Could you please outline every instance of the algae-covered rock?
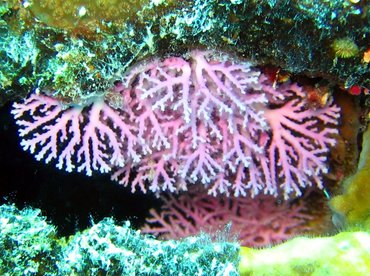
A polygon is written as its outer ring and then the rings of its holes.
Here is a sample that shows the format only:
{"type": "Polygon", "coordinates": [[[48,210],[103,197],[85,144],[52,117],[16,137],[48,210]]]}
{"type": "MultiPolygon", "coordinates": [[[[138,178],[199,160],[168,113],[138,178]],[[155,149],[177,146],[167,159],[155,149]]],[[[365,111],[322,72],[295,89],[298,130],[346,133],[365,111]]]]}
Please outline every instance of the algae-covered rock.
{"type": "Polygon", "coordinates": [[[345,180],[343,184],[344,189],[344,193],[333,198],[330,203],[334,211],[345,217],[348,226],[359,228],[370,229],[370,127],[365,133],[363,137],[363,143],[357,171],[354,175],[345,180]]]}
{"type": "Polygon", "coordinates": [[[162,241],[144,235],[131,227],[129,222],[117,226],[113,219],[107,218],[89,228],[66,239],[57,236],[56,228],[46,221],[38,209],[26,208],[20,211],[13,205],[1,205],[0,210],[0,275],[165,275],[301,275],[370,275],[370,233],[364,231],[352,232],[344,232],[332,237],[321,237],[317,238],[299,237],[280,245],[263,249],[240,248],[224,231],[215,240],[204,234],[180,240],[162,241]]]}
{"type": "Polygon", "coordinates": [[[56,235],[56,228],[47,222],[45,217],[41,216],[41,210],[37,209],[27,208],[19,210],[13,205],[0,205],[0,275],[55,275],[56,269],[56,264],[59,254],[60,247],[57,242],[56,235]]]}
{"type": "Polygon", "coordinates": [[[146,236],[131,227],[128,221],[121,225],[117,225],[112,218],[106,218],[85,231],[79,232],[67,239],[56,237],[57,232],[55,227],[46,221],[46,218],[41,215],[41,210],[29,208],[19,210],[13,205],[0,205],[0,275],[173,275],[223,275],[236,276],[239,259],[239,245],[234,242],[229,242],[224,239],[214,242],[209,235],[204,234],[178,241],[159,241],[150,236],[146,236]]]}
{"type": "Polygon", "coordinates": [[[272,64],[294,74],[303,74],[314,77],[323,77],[346,87],[359,86],[370,88],[368,63],[364,57],[368,50],[370,9],[367,10],[365,0],[355,4],[346,0],[324,1],[320,0],[300,1],[296,0],[230,1],[206,0],[180,1],[147,0],[105,1],[67,1],[13,1],[0,1],[0,57],[5,60],[0,66],[0,106],[7,101],[26,95],[32,90],[38,89],[44,92],[49,92],[78,104],[88,96],[102,96],[111,88],[113,83],[120,78],[127,68],[136,62],[149,58],[183,54],[194,48],[219,49],[253,61],[260,65],[272,64]],[[18,41],[22,44],[20,48],[8,47],[18,41]],[[30,51],[24,51],[26,45],[30,45],[30,51]]]}

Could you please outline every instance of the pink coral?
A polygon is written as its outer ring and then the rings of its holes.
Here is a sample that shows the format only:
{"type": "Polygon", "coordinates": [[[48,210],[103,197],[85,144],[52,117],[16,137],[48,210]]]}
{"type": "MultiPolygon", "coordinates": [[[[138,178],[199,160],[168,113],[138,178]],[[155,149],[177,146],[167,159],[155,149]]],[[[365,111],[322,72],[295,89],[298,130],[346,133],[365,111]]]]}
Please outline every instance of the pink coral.
{"type": "Polygon", "coordinates": [[[214,197],[205,193],[203,189],[199,189],[192,188],[188,193],[183,193],[177,197],[171,194],[161,196],[163,204],[159,213],[154,209],[150,209],[150,217],[146,219],[146,223],[141,229],[143,233],[154,235],[163,239],[179,239],[191,236],[197,235],[202,232],[213,234],[227,229],[230,223],[229,234],[237,238],[240,244],[244,246],[261,247],[270,245],[282,242],[292,237],[312,230],[308,222],[314,218],[308,212],[306,204],[306,199],[300,199],[297,203],[280,202],[274,197],[266,195],[258,195],[255,199],[239,197],[237,198],[222,196],[214,197]]]}
{"type": "Polygon", "coordinates": [[[16,119],[21,118],[28,118],[24,120],[16,120],[20,128],[19,134],[22,139],[21,145],[24,150],[28,150],[32,153],[37,153],[35,156],[37,160],[44,159],[47,164],[52,160],[57,159],[57,168],[65,168],[69,173],[77,168],[78,171],[85,171],[87,175],[91,175],[93,170],[97,170],[103,173],[111,170],[112,166],[123,166],[128,159],[138,161],[139,157],[134,150],[134,146],[137,140],[135,131],[135,127],[125,122],[125,117],[101,101],[95,101],[86,111],[79,107],[75,107],[64,110],[59,102],[53,98],[37,94],[33,94],[21,104],[15,103],[12,113],[16,119]]]}
{"type": "Polygon", "coordinates": [[[49,97],[34,94],[23,103],[14,105],[13,113],[20,127],[23,148],[37,154],[36,158],[47,160],[58,159],[57,167],[64,167],[69,171],[76,168],[90,174],[95,170],[103,172],[114,170],[111,178],[125,185],[131,185],[132,192],[139,188],[145,192],[148,188],[154,192],[184,190],[192,183],[202,183],[213,196],[220,193],[246,196],[248,190],[254,196],[262,191],[276,196],[282,192],[287,199],[292,192],[300,196],[300,188],[314,184],[322,188],[322,174],[327,172],[326,154],[335,141],[332,137],[339,117],[339,110],[330,99],[326,107],[314,110],[308,108],[305,103],[305,93],[298,85],[286,83],[274,88],[264,75],[248,63],[235,60],[224,54],[199,51],[191,51],[187,58],[171,57],[134,66],[113,90],[122,96],[121,109],[114,109],[99,99],[84,110],[75,106],[63,111],[57,101],[49,97]]]}

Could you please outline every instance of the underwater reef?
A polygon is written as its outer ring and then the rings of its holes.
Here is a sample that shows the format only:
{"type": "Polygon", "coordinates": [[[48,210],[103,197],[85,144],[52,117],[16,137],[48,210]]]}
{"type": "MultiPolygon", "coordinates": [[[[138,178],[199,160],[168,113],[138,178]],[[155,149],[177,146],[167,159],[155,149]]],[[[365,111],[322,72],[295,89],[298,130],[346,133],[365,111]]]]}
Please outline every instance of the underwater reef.
{"type": "Polygon", "coordinates": [[[312,1],[242,1],[238,0],[226,1],[209,0],[205,1],[135,1],[131,4],[118,1],[90,1],[88,5],[81,1],[4,1],[0,1],[0,53],[3,61],[0,65],[0,88],[2,103],[28,93],[30,89],[39,88],[43,91],[48,91],[68,102],[83,102],[87,96],[100,95],[106,93],[116,79],[134,62],[155,56],[165,56],[169,54],[183,54],[191,48],[203,48],[218,49],[246,57],[257,64],[272,64],[290,73],[307,75],[311,77],[323,77],[346,88],[357,86],[370,89],[368,63],[369,12],[364,1],[351,2],[347,0],[325,1],[316,0],[312,1]]]}
{"type": "Polygon", "coordinates": [[[0,249],[2,253],[0,260],[0,274],[5,275],[66,275],[77,274],[98,275],[102,274],[117,275],[168,275],[174,273],[209,275],[237,275],[237,270],[239,255],[239,244],[226,241],[212,242],[207,235],[190,238],[181,241],[174,241],[160,242],[151,237],[141,235],[139,231],[129,228],[131,223],[127,222],[120,226],[115,224],[113,219],[108,218],[96,224],[92,227],[67,239],[58,239],[56,235],[56,228],[47,223],[40,210],[28,208],[20,211],[13,205],[1,205],[0,210],[0,249]]]}
{"type": "Polygon", "coordinates": [[[370,270],[370,233],[363,231],[345,232],[329,237],[310,238],[306,237],[297,237],[281,245],[264,249],[253,249],[240,246],[227,235],[227,229],[211,238],[207,233],[177,241],[158,241],[131,228],[129,222],[117,226],[112,218],[105,219],[82,232],[77,233],[67,239],[56,237],[56,228],[48,223],[39,210],[28,208],[19,211],[14,205],[1,205],[0,210],[0,249],[2,253],[0,260],[0,272],[4,275],[69,275],[73,274],[104,275],[120,274],[129,275],[167,275],[171,274],[194,275],[263,275],[342,275],[366,275],[370,270]]]}
{"type": "Polygon", "coordinates": [[[328,151],[336,144],[337,127],[340,116],[340,109],[329,95],[325,104],[311,109],[306,96],[307,92],[295,83],[288,82],[276,85],[265,75],[245,62],[233,59],[224,53],[193,51],[187,55],[189,60],[179,57],[171,57],[133,66],[113,88],[114,102],[99,98],[91,99],[91,106],[73,106],[67,108],[57,99],[37,93],[32,94],[21,103],[15,103],[11,112],[16,120],[23,149],[31,152],[38,161],[57,161],[56,167],[70,172],[77,171],[91,176],[93,172],[108,173],[112,172],[111,179],[131,188],[132,193],[138,190],[146,194],[149,189],[152,193],[186,191],[190,185],[202,184],[207,187],[208,193],[214,195],[255,196],[261,193],[277,196],[281,195],[286,199],[302,195],[301,189],[312,186],[323,187],[322,175],[328,171],[327,160],[328,151]]]}
{"type": "Polygon", "coordinates": [[[370,117],[370,11],[367,1],[230,0],[180,1],[147,0],[37,1],[0,0],[0,167],[0,274],[5,275],[195,275],[370,275],[370,131],[368,124],[370,117]]]}

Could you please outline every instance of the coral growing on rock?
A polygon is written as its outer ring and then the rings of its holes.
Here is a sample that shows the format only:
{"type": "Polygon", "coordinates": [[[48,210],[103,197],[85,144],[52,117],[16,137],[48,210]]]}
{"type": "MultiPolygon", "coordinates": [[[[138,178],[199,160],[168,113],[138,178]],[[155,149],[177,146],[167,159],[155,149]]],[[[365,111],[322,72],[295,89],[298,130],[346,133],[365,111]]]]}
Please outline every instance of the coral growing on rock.
{"type": "Polygon", "coordinates": [[[133,192],[139,187],[145,193],[148,187],[152,192],[185,190],[188,184],[200,182],[214,195],[221,193],[245,196],[249,190],[252,197],[261,192],[277,196],[280,192],[286,199],[293,193],[300,196],[302,188],[314,185],[323,188],[321,175],[327,172],[326,157],[329,147],[335,144],[333,134],[337,133],[336,126],[340,115],[339,109],[330,99],[325,106],[315,109],[308,108],[302,88],[295,84],[284,83],[276,87],[248,63],[235,60],[225,54],[197,51],[192,51],[187,60],[180,57],[169,57],[162,61],[156,60],[133,67],[116,86],[113,92],[120,95],[118,102],[110,103],[121,108],[114,109],[100,99],[95,99],[85,113],[79,106],[64,110],[57,100],[46,96],[34,94],[22,103],[16,103],[12,112],[17,120],[24,149],[36,154],[37,159],[43,159],[47,162],[57,158],[59,168],[64,168],[68,171],[75,169],[85,171],[89,175],[95,170],[106,172],[114,170],[112,178],[125,185],[131,185],[133,192]],[[131,182],[130,175],[135,169],[138,173],[131,182]]]}
{"type": "Polygon", "coordinates": [[[148,275],[169,275],[173,274],[200,275],[292,275],[312,274],[317,275],[368,275],[370,271],[370,261],[369,257],[370,243],[370,234],[364,231],[352,232],[344,232],[331,237],[321,237],[317,238],[299,237],[280,245],[262,249],[256,249],[245,247],[241,247],[224,231],[219,233],[214,241],[206,234],[177,241],[162,241],[156,240],[133,229],[128,222],[119,225],[115,224],[113,219],[107,218],[103,220],[82,232],[78,232],[68,239],[55,237],[55,227],[50,224],[40,214],[40,210],[28,208],[20,211],[15,206],[3,205],[0,208],[1,217],[0,222],[0,272],[5,275],[33,275],[37,274],[48,275],[66,275],[77,274],[90,275],[101,274],[148,275]]]}

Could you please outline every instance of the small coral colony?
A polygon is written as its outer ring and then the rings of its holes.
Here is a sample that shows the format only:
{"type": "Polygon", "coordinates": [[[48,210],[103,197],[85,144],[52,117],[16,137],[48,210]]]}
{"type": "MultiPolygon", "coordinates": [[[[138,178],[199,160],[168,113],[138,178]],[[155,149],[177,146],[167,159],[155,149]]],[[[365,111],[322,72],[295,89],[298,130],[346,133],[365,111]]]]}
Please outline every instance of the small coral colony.
{"type": "MultiPolygon", "coordinates": [[[[323,188],[322,174],[327,172],[327,155],[330,147],[334,145],[340,111],[330,98],[324,106],[313,108],[308,104],[305,90],[297,84],[288,81],[277,85],[267,76],[247,62],[232,57],[225,53],[195,50],[182,57],[168,57],[164,59],[156,59],[133,66],[112,88],[110,93],[115,94],[114,102],[107,97],[95,98],[85,106],[65,106],[56,99],[38,92],[31,95],[21,103],[15,103],[12,112],[17,121],[22,147],[34,154],[37,160],[54,161],[59,169],[83,172],[90,176],[95,171],[111,174],[111,178],[126,186],[130,186],[132,191],[140,190],[145,193],[148,189],[156,193],[185,191],[195,185],[202,185],[205,201],[222,194],[242,204],[244,197],[252,198],[262,193],[287,199],[301,195],[304,188],[311,186],[323,188]]],[[[301,212],[301,219],[292,218],[292,225],[300,224],[308,218],[301,212]]],[[[302,209],[292,208],[292,213],[300,213],[302,209]]],[[[270,205],[275,207],[275,201],[270,199],[270,205]]],[[[225,216],[224,223],[232,218],[225,216]]]]}
{"type": "Polygon", "coordinates": [[[280,192],[287,200],[291,193],[301,196],[301,189],[314,184],[322,189],[322,173],[327,173],[326,154],[335,143],[336,126],[340,115],[338,107],[329,99],[327,105],[312,110],[307,104],[305,91],[295,83],[286,83],[277,86],[272,84],[266,76],[246,62],[233,59],[223,53],[192,51],[186,59],[181,57],[170,57],[163,60],[157,60],[134,66],[111,91],[120,95],[119,108],[114,108],[103,98],[94,99],[90,105],[65,108],[57,100],[39,93],[33,94],[22,103],[16,103],[12,112],[20,128],[23,148],[34,154],[38,160],[57,160],[57,167],[61,169],[82,171],[89,175],[94,171],[112,172],[112,178],[125,185],[131,185],[133,191],[139,188],[145,193],[149,188],[152,192],[186,190],[188,185],[198,182],[203,184],[211,195],[232,193],[236,197],[249,195],[253,197],[261,192],[277,196],[280,192]],[[133,170],[138,171],[132,181],[128,181],[133,170]]]}

